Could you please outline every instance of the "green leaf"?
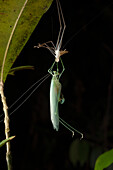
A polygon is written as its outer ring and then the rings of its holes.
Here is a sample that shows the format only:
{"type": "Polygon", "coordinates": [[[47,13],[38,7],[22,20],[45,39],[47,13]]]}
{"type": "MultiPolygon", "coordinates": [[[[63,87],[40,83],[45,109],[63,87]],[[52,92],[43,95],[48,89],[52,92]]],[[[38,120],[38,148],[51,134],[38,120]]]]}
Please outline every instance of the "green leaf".
{"type": "Polygon", "coordinates": [[[81,166],[83,166],[88,160],[89,155],[90,147],[89,143],[87,141],[83,140],[84,141],[79,141],[79,161],[81,166]]]}
{"type": "Polygon", "coordinates": [[[1,147],[6,144],[6,143],[16,137],[14,136],[13,136],[9,137],[9,138],[4,140],[1,142],[0,143],[0,147],[1,147]]]}
{"type": "Polygon", "coordinates": [[[13,74],[17,71],[28,69],[34,70],[34,66],[18,66],[20,67],[16,67],[11,69],[10,70],[8,74],[11,75],[15,75],[13,74]]]}
{"type": "Polygon", "coordinates": [[[82,167],[87,160],[88,160],[89,152],[90,145],[89,144],[87,141],[83,140],[82,141],[77,139],[78,140],[73,141],[70,147],[69,154],[70,161],[72,162],[73,166],[77,166],[76,165],[78,161],[82,167]]]}
{"type": "MultiPolygon", "coordinates": [[[[34,30],[43,14],[47,11],[50,6],[52,2],[52,0],[28,0],[28,1],[24,10],[20,18],[13,36],[12,39],[11,44],[10,44],[7,56],[5,63],[3,80],[5,81],[10,69],[12,66],[17,57],[20,53],[28,40],[30,36],[34,30]]],[[[1,70],[3,59],[6,47],[12,30],[16,20],[24,3],[25,3],[25,0],[17,0],[19,1],[13,0],[9,0],[5,1],[0,1],[0,70],[1,70]]]]}
{"type": "Polygon", "coordinates": [[[77,166],[76,165],[79,160],[78,150],[79,144],[79,140],[74,140],[76,141],[73,141],[70,147],[69,154],[70,161],[72,162],[73,166],[77,166]]]}
{"type": "Polygon", "coordinates": [[[109,166],[113,163],[113,149],[110,150],[102,154],[98,157],[96,161],[94,170],[103,170],[103,169],[108,167],[109,166]]]}

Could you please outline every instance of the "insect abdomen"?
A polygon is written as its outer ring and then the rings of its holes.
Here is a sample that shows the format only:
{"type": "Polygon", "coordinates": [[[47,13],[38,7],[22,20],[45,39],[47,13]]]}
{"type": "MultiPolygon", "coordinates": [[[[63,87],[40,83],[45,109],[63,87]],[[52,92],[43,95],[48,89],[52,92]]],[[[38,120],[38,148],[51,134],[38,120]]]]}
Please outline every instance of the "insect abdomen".
{"type": "Polygon", "coordinates": [[[53,127],[57,132],[59,128],[59,119],[58,104],[60,96],[61,89],[61,85],[59,81],[60,80],[54,80],[54,78],[52,78],[50,88],[50,107],[51,115],[51,119],[53,126],[53,127]]]}

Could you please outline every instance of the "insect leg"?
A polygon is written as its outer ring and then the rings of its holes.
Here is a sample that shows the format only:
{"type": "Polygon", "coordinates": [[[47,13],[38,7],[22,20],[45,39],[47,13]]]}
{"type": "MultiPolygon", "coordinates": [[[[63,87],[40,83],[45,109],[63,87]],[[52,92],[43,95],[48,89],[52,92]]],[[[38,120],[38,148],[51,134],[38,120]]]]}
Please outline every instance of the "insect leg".
{"type": "Polygon", "coordinates": [[[74,132],[76,132],[81,135],[80,141],[83,137],[83,133],[82,133],[76,129],[71,126],[65,121],[60,117],[59,116],[60,123],[65,127],[72,132],[72,138],[74,136],[74,132]]]}
{"type": "Polygon", "coordinates": [[[56,62],[54,60],[54,62],[50,68],[49,70],[48,68],[48,72],[52,75],[53,75],[52,70],[56,62]]]}
{"type": "Polygon", "coordinates": [[[54,53],[55,49],[54,45],[52,41],[49,41],[49,42],[41,44],[40,43],[36,46],[33,47],[36,48],[41,48],[39,47],[47,48],[55,57],[55,51],[54,53]],[[47,44],[51,43],[53,46],[51,47],[47,44]]]}
{"type": "Polygon", "coordinates": [[[63,67],[61,74],[60,72],[59,79],[65,70],[64,64],[63,63],[61,57],[60,58],[61,63],[62,65],[62,69],[63,67]]]}
{"type": "Polygon", "coordinates": [[[61,6],[59,0],[56,0],[57,5],[58,13],[59,18],[60,28],[57,41],[56,45],[56,49],[60,48],[58,49],[60,49],[62,42],[62,40],[66,26],[63,14],[61,6]],[[64,26],[63,29],[62,33],[61,34],[62,26],[61,19],[62,21],[64,26]]]}

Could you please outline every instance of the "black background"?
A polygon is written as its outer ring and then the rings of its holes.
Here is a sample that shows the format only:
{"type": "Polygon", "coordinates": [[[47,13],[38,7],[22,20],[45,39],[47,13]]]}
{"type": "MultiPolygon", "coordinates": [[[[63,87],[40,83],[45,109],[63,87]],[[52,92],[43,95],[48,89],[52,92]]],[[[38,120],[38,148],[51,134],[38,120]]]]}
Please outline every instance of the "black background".
{"type": "MultiPolygon", "coordinates": [[[[89,158],[85,164],[81,167],[79,163],[74,167],[69,158],[69,150],[72,142],[81,136],[75,133],[74,139],[69,131],[60,125],[59,131],[57,133],[53,128],[50,119],[49,93],[50,87],[51,76],[44,82],[25,104],[10,116],[10,121],[11,135],[16,135],[16,138],[11,143],[14,169],[19,170],[31,169],[34,170],[47,170],[66,169],[89,170],[95,168],[91,166],[91,153],[97,146],[102,148],[102,152],[103,152],[113,147],[112,130],[113,126],[112,124],[113,118],[112,114],[113,112],[112,101],[113,53],[113,6],[112,1],[95,0],[89,1],[72,1],[74,0],[66,1],[60,0],[66,24],[66,29],[63,40],[62,48],[66,49],[70,52],[62,56],[62,59],[65,67],[65,71],[60,80],[62,87],[62,92],[65,98],[65,103],[62,105],[59,104],[59,112],[61,117],[70,124],[84,133],[84,138],[91,146],[89,154],[89,158]]],[[[48,70],[54,61],[54,57],[48,50],[43,48],[38,49],[32,48],[39,43],[43,43],[52,40],[55,44],[57,39],[59,28],[58,14],[57,13],[56,2],[54,1],[49,9],[42,18],[13,66],[30,65],[34,66],[36,70],[24,70],[15,73],[15,76],[8,76],[4,88],[7,99],[8,107],[35,82],[48,73],[48,70]]],[[[0,169],[6,169],[5,154],[5,146],[0,149],[0,169]]],[[[0,124],[0,140],[4,139],[4,125],[2,121],[0,124]]],[[[15,108],[19,105],[17,104],[15,108]]]]}

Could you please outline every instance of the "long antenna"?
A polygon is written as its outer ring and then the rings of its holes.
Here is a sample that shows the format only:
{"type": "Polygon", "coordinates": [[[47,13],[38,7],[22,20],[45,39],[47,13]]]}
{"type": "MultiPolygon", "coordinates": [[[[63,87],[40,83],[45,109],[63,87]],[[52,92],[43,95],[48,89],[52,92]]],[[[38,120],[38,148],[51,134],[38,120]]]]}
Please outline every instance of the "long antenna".
{"type": "MultiPolygon", "coordinates": [[[[33,85],[29,87],[31,88],[28,88],[15,102],[7,109],[10,110],[18,101],[19,103],[19,100],[23,98],[34,86],[36,86],[34,90],[27,96],[28,97],[24,99],[22,103],[18,105],[19,106],[15,108],[17,109],[15,109],[9,114],[10,116],[22,106],[31,96],[38,88],[48,77],[49,79],[50,74],[47,74],[44,76],[33,84],[33,85]]],[[[1,118],[4,114],[1,114],[3,115],[0,115],[1,118]]],[[[0,121],[1,122],[3,122],[3,120],[0,121]]]]}

